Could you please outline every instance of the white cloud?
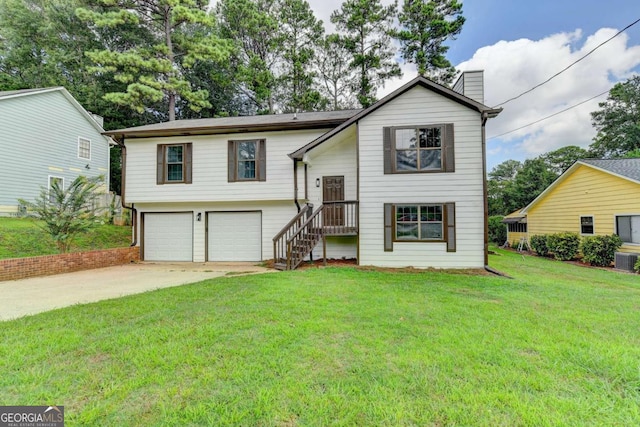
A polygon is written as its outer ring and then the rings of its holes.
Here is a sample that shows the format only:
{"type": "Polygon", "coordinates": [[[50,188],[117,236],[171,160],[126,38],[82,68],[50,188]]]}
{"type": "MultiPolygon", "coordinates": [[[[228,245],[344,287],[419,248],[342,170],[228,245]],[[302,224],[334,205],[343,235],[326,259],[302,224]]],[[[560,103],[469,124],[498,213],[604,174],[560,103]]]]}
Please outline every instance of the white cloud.
{"type": "MultiPolygon", "coordinates": [[[[616,33],[615,29],[603,28],[584,39],[580,29],[570,33],[555,34],[536,41],[526,39],[503,41],[477,50],[472,58],[458,65],[460,70],[485,69],[485,101],[487,105],[495,105],[519,94],[542,82],[578,59],[616,33]]],[[[633,68],[640,66],[640,46],[627,46],[628,36],[621,34],[559,76],[530,93],[504,105],[504,111],[487,125],[487,133],[489,137],[513,130],[569,107],[607,90],[616,82],[631,77],[633,68]]],[[[511,145],[510,150],[516,149],[523,152],[525,157],[530,157],[568,145],[589,146],[595,134],[589,113],[598,109],[598,103],[606,99],[605,95],[557,116],[501,137],[499,141],[511,145]]]]}

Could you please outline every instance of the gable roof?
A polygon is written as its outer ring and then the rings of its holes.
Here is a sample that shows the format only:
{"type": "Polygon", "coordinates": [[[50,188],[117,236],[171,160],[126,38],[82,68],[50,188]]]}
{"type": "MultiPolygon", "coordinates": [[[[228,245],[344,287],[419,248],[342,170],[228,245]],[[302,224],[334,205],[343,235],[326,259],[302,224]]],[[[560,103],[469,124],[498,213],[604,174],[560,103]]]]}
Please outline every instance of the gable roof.
{"type": "Polygon", "coordinates": [[[592,168],[635,183],[640,184],[640,158],[634,159],[588,159],[578,160],[550,185],[537,197],[520,212],[525,214],[534,206],[561,183],[574,173],[579,167],[584,166],[592,168]]]}
{"type": "Polygon", "coordinates": [[[103,133],[104,129],[102,127],[88,111],[84,109],[80,103],[63,87],[50,87],[48,88],[42,88],[26,89],[7,91],[0,91],[0,102],[9,99],[21,97],[32,96],[45,93],[56,92],[60,92],[73,106],[99,133],[103,133]]]}
{"type": "Polygon", "coordinates": [[[142,137],[191,135],[222,134],[257,131],[311,129],[335,127],[359,112],[361,110],[340,110],[340,111],[296,113],[212,118],[185,120],[178,120],[135,127],[109,131],[104,133],[118,139],[142,137]]]}
{"type": "Polygon", "coordinates": [[[305,153],[311,150],[344,130],[384,105],[417,86],[419,86],[432,91],[459,103],[464,106],[477,111],[482,114],[486,114],[490,117],[496,117],[502,110],[502,108],[496,109],[492,108],[441,85],[434,82],[422,76],[418,76],[390,94],[375,103],[369,107],[361,111],[337,127],[292,153],[288,154],[290,158],[301,160],[305,153]]]}

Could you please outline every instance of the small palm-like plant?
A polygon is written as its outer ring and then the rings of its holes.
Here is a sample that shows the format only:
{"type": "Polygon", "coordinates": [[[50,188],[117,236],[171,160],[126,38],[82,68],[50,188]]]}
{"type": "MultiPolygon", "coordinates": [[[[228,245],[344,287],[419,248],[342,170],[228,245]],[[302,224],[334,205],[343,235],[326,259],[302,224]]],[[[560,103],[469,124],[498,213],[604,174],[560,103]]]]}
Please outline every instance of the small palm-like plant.
{"type": "Polygon", "coordinates": [[[103,176],[90,178],[79,176],[65,189],[55,181],[50,188],[42,188],[40,194],[33,203],[19,198],[19,202],[27,208],[28,215],[42,220],[41,228],[53,238],[60,252],[64,253],[68,252],[75,237],[90,230],[96,222],[97,216],[95,201],[98,196],[103,180],[103,176]]]}

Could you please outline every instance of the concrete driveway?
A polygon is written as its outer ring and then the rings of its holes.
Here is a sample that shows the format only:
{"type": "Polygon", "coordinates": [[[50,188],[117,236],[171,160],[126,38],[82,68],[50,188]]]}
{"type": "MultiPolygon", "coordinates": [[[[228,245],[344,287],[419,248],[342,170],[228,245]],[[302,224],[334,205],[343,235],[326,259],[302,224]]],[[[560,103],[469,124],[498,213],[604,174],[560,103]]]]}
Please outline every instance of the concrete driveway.
{"type": "Polygon", "coordinates": [[[276,271],[248,263],[140,263],[34,278],[0,282],[0,321],[7,320],[76,304],[93,302],[168,287],[183,285],[229,274],[251,274],[276,271]]]}

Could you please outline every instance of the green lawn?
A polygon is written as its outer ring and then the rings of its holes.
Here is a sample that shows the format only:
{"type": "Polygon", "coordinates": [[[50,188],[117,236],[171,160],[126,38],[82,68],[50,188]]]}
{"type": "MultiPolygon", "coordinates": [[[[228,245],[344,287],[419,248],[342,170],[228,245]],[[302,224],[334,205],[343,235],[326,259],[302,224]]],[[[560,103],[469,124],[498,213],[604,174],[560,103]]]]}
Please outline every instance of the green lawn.
{"type": "MultiPolygon", "coordinates": [[[[27,218],[18,218],[0,217],[0,259],[15,258],[54,254],[58,253],[55,243],[49,235],[38,226],[38,221],[27,218]]],[[[103,224],[98,224],[92,232],[79,236],[71,251],[81,251],[129,246],[131,242],[131,228],[103,224]]]]}
{"type": "Polygon", "coordinates": [[[229,277],[88,305],[73,307],[0,324],[0,405],[65,405],[67,425],[94,425],[401,426],[640,425],[640,277],[579,267],[502,251],[491,257],[491,265],[516,279],[445,273],[398,273],[339,268],[315,269],[285,273],[229,277]]]}

